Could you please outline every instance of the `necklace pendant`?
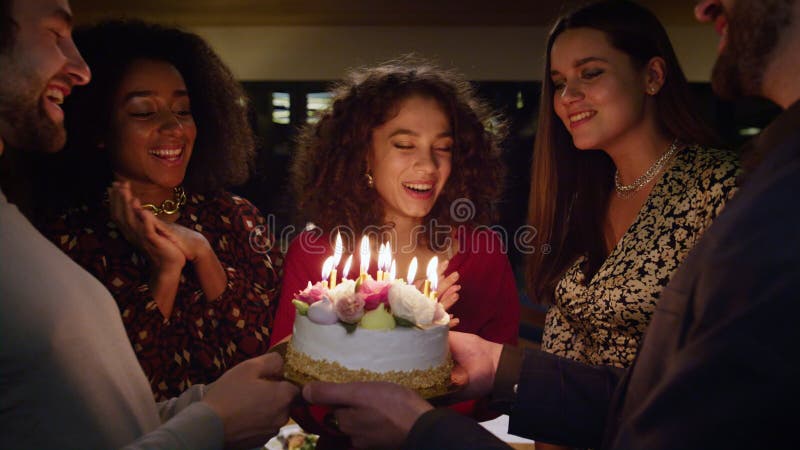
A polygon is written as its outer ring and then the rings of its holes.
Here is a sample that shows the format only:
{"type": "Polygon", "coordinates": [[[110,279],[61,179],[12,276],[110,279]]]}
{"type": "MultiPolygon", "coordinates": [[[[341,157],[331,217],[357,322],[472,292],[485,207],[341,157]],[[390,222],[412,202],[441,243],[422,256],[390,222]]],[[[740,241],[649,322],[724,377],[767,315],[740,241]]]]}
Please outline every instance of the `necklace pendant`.
{"type": "Polygon", "coordinates": [[[160,206],[152,204],[142,204],[141,207],[150,211],[156,216],[163,214],[168,215],[172,215],[178,213],[183,205],[186,203],[187,198],[184,190],[181,185],[174,188],[173,192],[174,196],[173,199],[168,199],[163,201],[160,206]]]}

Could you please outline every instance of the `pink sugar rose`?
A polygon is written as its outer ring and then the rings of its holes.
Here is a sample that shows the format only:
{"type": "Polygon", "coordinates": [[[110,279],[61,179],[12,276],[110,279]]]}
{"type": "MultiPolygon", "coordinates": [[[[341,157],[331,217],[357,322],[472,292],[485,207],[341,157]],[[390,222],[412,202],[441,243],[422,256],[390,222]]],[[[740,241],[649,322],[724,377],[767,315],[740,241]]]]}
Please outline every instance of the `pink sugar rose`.
{"type": "Polygon", "coordinates": [[[320,300],[327,295],[327,288],[322,281],[318,282],[312,286],[311,282],[309,280],[307,288],[299,292],[295,296],[295,298],[306,303],[310,305],[320,300]]]}
{"type": "Polygon", "coordinates": [[[388,309],[388,293],[391,283],[387,281],[377,281],[370,278],[367,278],[360,286],[357,293],[362,295],[365,303],[364,308],[368,311],[375,310],[382,302],[388,309]]]}
{"type": "Polygon", "coordinates": [[[340,321],[351,324],[356,324],[363,317],[365,310],[365,302],[362,294],[356,294],[340,298],[335,305],[335,311],[340,321]]]}

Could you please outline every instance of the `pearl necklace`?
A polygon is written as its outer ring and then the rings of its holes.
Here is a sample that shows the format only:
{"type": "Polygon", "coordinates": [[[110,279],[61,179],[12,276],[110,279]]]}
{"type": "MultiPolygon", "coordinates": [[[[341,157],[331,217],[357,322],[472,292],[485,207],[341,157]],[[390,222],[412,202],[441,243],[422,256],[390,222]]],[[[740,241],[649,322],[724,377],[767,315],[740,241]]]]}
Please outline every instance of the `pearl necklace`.
{"type": "Polygon", "coordinates": [[[680,145],[679,139],[675,138],[672,142],[667,151],[662,154],[647,170],[644,174],[634,180],[632,184],[626,185],[622,184],[620,179],[619,170],[615,171],[614,179],[616,194],[621,198],[629,198],[636,192],[640,191],[645,186],[652,181],[655,177],[663,168],[665,164],[678,149],[680,145]]]}
{"type": "Polygon", "coordinates": [[[186,202],[187,198],[183,188],[179,186],[174,188],[173,192],[174,194],[174,199],[168,199],[163,201],[160,206],[152,204],[142,204],[141,207],[149,210],[156,216],[163,214],[172,215],[180,211],[180,209],[186,202]]]}

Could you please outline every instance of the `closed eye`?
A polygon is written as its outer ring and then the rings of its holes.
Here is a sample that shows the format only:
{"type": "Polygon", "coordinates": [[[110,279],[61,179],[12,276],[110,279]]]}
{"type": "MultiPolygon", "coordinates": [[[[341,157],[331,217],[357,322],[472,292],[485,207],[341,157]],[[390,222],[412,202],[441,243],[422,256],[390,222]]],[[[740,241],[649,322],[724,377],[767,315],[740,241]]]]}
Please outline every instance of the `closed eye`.
{"type": "Polygon", "coordinates": [[[592,79],[604,73],[604,69],[586,69],[588,70],[584,70],[581,74],[584,79],[592,79]]]}

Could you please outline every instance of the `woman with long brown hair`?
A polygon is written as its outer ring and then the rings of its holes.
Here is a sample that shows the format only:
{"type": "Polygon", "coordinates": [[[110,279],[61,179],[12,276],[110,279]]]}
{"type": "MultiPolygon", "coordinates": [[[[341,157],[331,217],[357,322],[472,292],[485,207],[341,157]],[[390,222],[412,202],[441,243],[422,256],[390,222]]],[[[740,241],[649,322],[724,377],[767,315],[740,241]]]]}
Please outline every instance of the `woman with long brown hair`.
{"type": "Polygon", "coordinates": [[[529,258],[529,283],[534,299],[549,304],[542,345],[546,351],[588,363],[626,367],[632,363],[640,340],[655,307],[661,290],[697,240],[736,190],[737,156],[710,147],[716,140],[692,103],[689,87],[664,29],[652,12],[632,2],[614,0],[592,3],[560,18],[549,35],[537,138],[535,144],[528,223],[537,228],[539,244],[549,244],[550,253],[537,252],[529,258]]]}

